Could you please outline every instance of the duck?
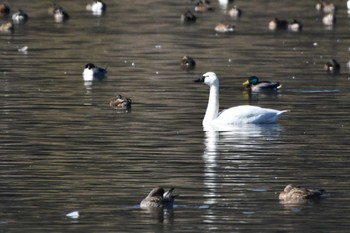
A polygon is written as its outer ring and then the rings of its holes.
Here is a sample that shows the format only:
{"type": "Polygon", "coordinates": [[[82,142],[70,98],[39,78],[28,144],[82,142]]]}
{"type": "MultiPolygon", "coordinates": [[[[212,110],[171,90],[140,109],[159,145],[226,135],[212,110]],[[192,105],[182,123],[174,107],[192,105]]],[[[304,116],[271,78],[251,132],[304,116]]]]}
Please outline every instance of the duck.
{"type": "Polygon", "coordinates": [[[275,92],[279,90],[282,87],[280,83],[278,82],[262,81],[261,82],[257,76],[251,76],[248,80],[243,83],[243,84],[248,91],[257,92],[275,92]]]}
{"type": "Polygon", "coordinates": [[[288,30],[294,32],[298,32],[302,31],[302,23],[298,21],[295,19],[293,19],[288,25],[288,30]]]}
{"type": "Polygon", "coordinates": [[[235,27],[234,26],[230,24],[219,23],[215,26],[214,30],[219,33],[231,33],[235,31],[235,27]]]}
{"type": "Polygon", "coordinates": [[[178,196],[174,195],[173,196],[174,187],[170,188],[166,193],[163,187],[156,187],[152,189],[152,190],[148,195],[148,196],[141,201],[140,206],[142,209],[155,208],[172,208],[174,204],[175,198],[178,196]]]}
{"type": "Polygon", "coordinates": [[[0,24],[0,32],[7,33],[12,33],[14,31],[14,27],[12,22],[10,21],[0,24]]]}
{"type": "Polygon", "coordinates": [[[54,11],[53,15],[54,17],[55,22],[60,23],[67,21],[70,17],[68,13],[61,7],[57,7],[54,11]]]}
{"type": "Polygon", "coordinates": [[[207,72],[201,77],[194,82],[204,83],[210,87],[209,99],[205,115],[203,119],[202,124],[205,128],[227,126],[231,125],[244,124],[272,124],[277,122],[277,121],[283,113],[288,112],[288,110],[283,110],[281,111],[273,109],[268,108],[264,108],[256,106],[246,105],[242,105],[223,110],[220,114],[219,111],[219,80],[217,76],[214,72],[207,72]]]}
{"type": "Polygon", "coordinates": [[[106,11],[107,7],[107,5],[103,2],[100,0],[95,0],[91,3],[86,5],[86,10],[89,11],[93,11],[91,12],[95,15],[100,15],[106,11]]]}
{"type": "Polygon", "coordinates": [[[188,70],[193,70],[195,68],[196,64],[195,60],[192,57],[188,56],[183,56],[181,60],[181,64],[180,64],[183,69],[188,70]]]}
{"type": "Polygon", "coordinates": [[[328,26],[332,26],[334,25],[336,21],[336,17],[335,17],[334,13],[329,13],[327,14],[322,17],[322,21],[323,25],[328,26]]]}
{"type": "Polygon", "coordinates": [[[83,72],[83,77],[84,81],[86,81],[90,82],[96,80],[101,80],[105,78],[106,78],[107,73],[107,69],[106,68],[102,68],[98,67],[91,63],[87,63],[83,72]]]}
{"type": "Polygon", "coordinates": [[[182,23],[186,23],[190,24],[191,23],[195,23],[197,18],[190,10],[187,10],[185,13],[181,14],[181,21],[182,23]]]}
{"type": "Polygon", "coordinates": [[[324,70],[328,72],[329,73],[339,73],[340,71],[340,64],[334,59],[329,60],[331,61],[326,62],[324,66],[324,70]]]}
{"type": "Polygon", "coordinates": [[[201,1],[197,2],[195,8],[194,7],[195,12],[203,13],[209,11],[213,11],[214,9],[212,6],[211,8],[210,1],[206,0],[199,0],[201,1]]]}
{"type": "Polygon", "coordinates": [[[123,109],[127,110],[131,108],[131,106],[132,102],[130,98],[123,97],[122,95],[118,94],[117,96],[113,97],[110,101],[110,107],[114,109],[123,109]]]}
{"type": "Polygon", "coordinates": [[[289,183],[279,195],[279,200],[285,203],[293,204],[304,203],[308,201],[309,200],[318,200],[326,198],[328,196],[325,191],[324,189],[312,189],[304,187],[296,186],[294,186],[290,184],[289,183]]]}
{"type": "Polygon", "coordinates": [[[288,22],[285,20],[281,20],[277,18],[275,18],[269,22],[268,27],[271,31],[282,30],[287,30],[288,28],[288,22]]]}
{"type": "Polygon", "coordinates": [[[28,20],[28,16],[25,12],[20,9],[12,15],[12,21],[17,24],[22,24],[27,22],[28,20]]]}
{"type": "Polygon", "coordinates": [[[238,6],[234,6],[228,11],[228,15],[233,18],[236,19],[240,18],[242,14],[242,10],[237,7],[238,6]]]}
{"type": "Polygon", "coordinates": [[[336,5],[332,3],[328,3],[322,0],[318,0],[320,1],[316,4],[316,10],[320,11],[326,14],[330,13],[334,13],[337,9],[336,5]]]}
{"type": "Polygon", "coordinates": [[[0,3],[0,16],[6,16],[10,14],[10,9],[8,5],[4,3],[0,3]]]}

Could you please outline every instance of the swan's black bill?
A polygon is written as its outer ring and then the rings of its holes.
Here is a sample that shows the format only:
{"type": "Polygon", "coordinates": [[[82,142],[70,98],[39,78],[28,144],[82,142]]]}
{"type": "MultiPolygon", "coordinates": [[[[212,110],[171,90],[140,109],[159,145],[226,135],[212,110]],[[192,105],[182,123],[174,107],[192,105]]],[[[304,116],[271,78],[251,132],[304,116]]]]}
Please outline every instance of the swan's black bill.
{"type": "Polygon", "coordinates": [[[193,81],[196,82],[204,82],[205,78],[204,76],[195,80],[193,81]]]}

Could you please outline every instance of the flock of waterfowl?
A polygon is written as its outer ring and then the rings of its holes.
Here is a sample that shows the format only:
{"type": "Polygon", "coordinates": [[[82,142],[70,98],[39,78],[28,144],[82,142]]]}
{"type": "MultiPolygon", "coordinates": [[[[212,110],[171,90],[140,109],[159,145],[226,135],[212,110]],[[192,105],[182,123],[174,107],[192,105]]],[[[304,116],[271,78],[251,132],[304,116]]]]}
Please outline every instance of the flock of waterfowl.
{"type": "MultiPolygon", "coordinates": [[[[202,123],[205,128],[214,127],[220,125],[227,125],[241,123],[248,124],[275,123],[281,115],[289,110],[277,110],[248,105],[237,106],[225,110],[219,113],[219,80],[217,76],[214,72],[207,72],[200,78],[194,81],[207,84],[210,88],[209,100],[206,112],[202,123]]],[[[327,196],[324,190],[312,189],[287,185],[279,195],[279,199],[285,203],[293,204],[306,202],[310,200],[318,200],[327,196]]],[[[168,208],[173,206],[176,195],[173,195],[174,187],[165,192],[162,187],[155,187],[149,194],[140,204],[141,208],[168,208]]],[[[260,81],[257,76],[252,76],[243,84],[246,89],[251,92],[270,91],[274,92],[281,88],[280,82],[260,81]]],[[[85,82],[92,82],[106,78],[107,74],[107,68],[100,68],[91,63],[87,63],[83,71],[83,78],[85,82]]],[[[275,18],[267,24],[270,30],[287,30],[295,32],[302,30],[302,24],[294,18],[291,22],[275,18]]],[[[331,25],[335,23],[335,17],[336,9],[335,5],[324,1],[319,1],[316,5],[316,9],[323,12],[324,16],[322,22],[326,25],[331,25]]],[[[19,24],[26,23],[29,18],[27,14],[20,9],[12,15],[11,20],[5,22],[0,25],[0,32],[13,32],[14,28],[13,24],[19,24]]],[[[56,22],[61,23],[69,19],[69,14],[60,6],[55,4],[48,9],[48,14],[51,15],[56,22]]],[[[118,95],[110,100],[110,107],[114,109],[130,109],[132,102],[130,98],[123,97],[122,95],[118,95]]],[[[99,15],[106,11],[107,5],[100,0],[94,0],[93,2],[86,5],[86,10],[90,11],[94,14],[99,15]]],[[[200,0],[195,3],[193,10],[197,13],[202,13],[215,10],[208,0],[200,0]]],[[[235,31],[234,25],[230,24],[220,23],[215,26],[214,30],[219,33],[230,33],[235,31]]],[[[182,68],[188,70],[194,69],[196,65],[194,59],[188,56],[184,56],[180,63],[182,68]]],[[[336,73],[340,71],[340,66],[334,58],[325,64],[324,68],[327,72],[336,73]]],[[[184,23],[192,23],[196,22],[196,16],[189,10],[181,15],[181,21],[184,23]]],[[[226,12],[227,14],[236,19],[242,16],[242,10],[234,6],[226,12]]],[[[10,9],[7,4],[3,3],[0,6],[0,15],[5,17],[10,15],[10,9]]],[[[233,0],[225,0],[230,4],[233,0]]],[[[350,0],[347,5],[350,10],[350,0]]]]}

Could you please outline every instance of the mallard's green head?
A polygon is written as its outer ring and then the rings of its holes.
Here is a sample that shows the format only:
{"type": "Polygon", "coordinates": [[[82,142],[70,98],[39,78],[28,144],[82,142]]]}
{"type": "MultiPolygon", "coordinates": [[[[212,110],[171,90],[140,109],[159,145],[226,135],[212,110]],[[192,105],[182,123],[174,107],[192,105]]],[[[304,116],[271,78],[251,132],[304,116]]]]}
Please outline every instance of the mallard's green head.
{"type": "Polygon", "coordinates": [[[245,81],[243,84],[244,86],[253,85],[257,85],[259,82],[259,78],[255,76],[252,76],[248,79],[250,80],[245,81]]]}

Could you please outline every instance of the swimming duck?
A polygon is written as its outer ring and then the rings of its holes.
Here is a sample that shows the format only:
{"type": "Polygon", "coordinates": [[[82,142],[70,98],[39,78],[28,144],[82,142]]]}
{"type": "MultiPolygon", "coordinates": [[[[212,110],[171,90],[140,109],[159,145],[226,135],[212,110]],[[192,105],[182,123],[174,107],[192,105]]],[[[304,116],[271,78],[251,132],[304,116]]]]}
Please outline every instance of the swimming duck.
{"type": "Polygon", "coordinates": [[[6,16],[10,14],[10,8],[6,5],[8,4],[2,3],[0,3],[0,16],[6,16]]]}
{"type": "Polygon", "coordinates": [[[274,18],[273,20],[269,22],[268,28],[273,31],[280,30],[284,30],[288,29],[288,22],[285,20],[279,20],[278,18],[274,18]]]}
{"type": "Polygon", "coordinates": [[[107,69],[102,68],[98,67],[97,67],[93,64],[92,63],[87,63],[83,72],[83,77],[84,81],[88,81],[101,80],[105,78],[106,78],[107,73],[107,69]]]}
{"type": "Polygon", "coordinates": [[[335,17],[334,13],[330,13],[326,14],[324,17],[323,15],[322,22],[325,26],[330,26],[334,25],[336,21],[336,17],[335,17]]]}
{"type": "Polygon", "coordinates": [[[130,98],[123,97],[123,96],[119,94],[115,97],[113,97],[110,101],[110,107],[114,109],[123,109],[127,110],[131,108],[131,106],[132,102],[130,98]]]}
{"type": "Polygon", "coordinates": [[[316,10],[321,11],[326,14],[330,13],[334,13],[337,9],[337,7],[332,3],[328,3],[322,0],[318,0],[320,1],[316,4],[316,10]]]}
{"type": "Polygon", "coordinates": [[[260,81],[258,77],[254,76],[252,76],[248,79],[250,80],[245,81],[243,84],[248,91],[257,92],[274,92],[281,88],[282,87],[279,82],[261,81],[260,81]]]}
{"type": "Polygon", "coordinates": [[[28,18],[28,15],[26,13],[19,9],[17,12],[12,15],[12,20],[14,23],[21,24],[27,22],[28,18]]]}
{"type": "Polygon", "coordinates": [[[146,198],[141,201],[140,206],[142,209],[153,208],[172,208],[176,197],[177,196],[172,193],[174,189],[175,188],[171,188],[166,192],[163,191],[165,190],[161,187],[155,187],[157,188],[153,188],[146,198]]]}
{"type": "Polygon", "coordinates": [[[297,32],[302,31],[302,24],[298,21],[295,19],[293,19],[288,25],[288,30],[293,32],[297,32]]]}
{"type": "Polygon", "coordinates": [[[303,187],[295,186],[288,184],[284,189],[279,195],[279,200],[283,201],[285,203],[294,204],[303,203],[309,200],[319,200],[327,197],[327,194],[326,194],[324,189],[311,189],[303,187]]]}
{"type": "Polygon", "coordinates": [[[192,23],[196,22],[196,18],[197,19],[195,15],[189,10],[187,11],[181,15],[181,22],[186,23],[192,23]]]}
{"type": "Polygon", "coordinates": [[[240,124],[260,124],[275,123],[280,117],[283,113],[287,112],[287,110],[281,111],[267,108],[263,108],[255,106],[246,105],[242,105],[234,107],[224,110],[219,114],[219,80],[214,72],[207,72],[200,78],[194,81],[197,82],[202,82],[206,84],[210,87],[210,91],[208,104],[204,118],[202,122],[204,128],[210,128],[211,126],[218,127],[225,125],[240,124]]]}
{"type": "Polygon", "coordinates": [[[54,15],[53,13],[54,18],[57,23],[61,23],[68,20],[69,18],[69,14],[61,7],[59,7],[54,10],[54,15]]]}
{"type": "Polygon", "coordinates": [[[199,0],[201,1],[197,2],[195,8],[194,7],[195,12],[203,13],[208,11],[212,11],[215,10],[211,7],[210,2],[211,1],[205,0],[199,0]]]}
{"type": "Polygon", "coordinates": [[[195,67],[196,63],[194,59],[188,56],[184,56],[181,60],[181,67],[184,69],[189,70],[193,70],[195,67]]]}
{"type": "Polygon", "coordinates": [[[235,31],[235,29],[233,25],[221,23],[219,23],[214,27],[216,28],[214,28],[216,32],[221,33],[230,33],[235,31]]]}
{"type": "Polygon", "coordinates": [[[340,64],[334,59],[329,60],[331,61],[326,62],[326,64],[324,66],[324,70],[328,72],[329,73],[339,73],[340,71],[340,64]]]}
{"type": "Polygon", "coordinates": [[[100,15],[105,12],[107,7],[105,3],[100,0],[94,0],[92,3],[88,4],[87,3],[86,10],[89,11],[93,11],[91,12],[95,15],[100,15]]]}
{"type": "Polygon", "coordinates": [[[1,24],[0,25],[0,32],[8,33],[12,33],[14,31],[14,27],[12,22],[9,21],[1,24]]]}
{"type": "Polygon", "coordinates": [[[238,8],[236,7],[238,6],[233,6],[233,8],[232,8],[228,11],[228,15],[233,18],[236,19],[240,18],[242,14],[242,10],[238,8]]]}

